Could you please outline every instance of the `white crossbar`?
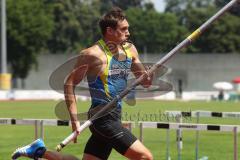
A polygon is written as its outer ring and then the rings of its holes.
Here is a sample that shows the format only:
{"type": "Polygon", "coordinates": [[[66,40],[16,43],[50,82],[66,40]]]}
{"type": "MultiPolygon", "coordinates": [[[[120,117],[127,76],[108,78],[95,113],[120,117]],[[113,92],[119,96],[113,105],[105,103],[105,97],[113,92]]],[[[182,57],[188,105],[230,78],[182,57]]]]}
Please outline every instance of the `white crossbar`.
{"type": "Polygon", "coordinates": [[[175,117],[180,115],[184,117],[211,117],[228,118],[233,118],[240,119],[240,112],[220,112],[204,111],[198,110],[196,111],[187,112],[179,111],[165,111],[166,114],[170,116],[174,116],[175,117]]]}
{"type": "Polygon", "coordinates": [[[37,120],[38,123],[42,121],[43,123],[43,125],[58,126],[67,126],[69,125],[69,121],[58,120],[52,119],[22,119],[6,118],[0,118],[0,125],[34,125],[36,122],[37,120]]]}
{"type": "MultiPolygon", "coordinates": [[[[71,122],[67,120],[48,119],[22,119],[6,118],[0,118],[0,125],[34,125],[37,121],[38,123],[42,122],[44,126],[70,126],[71,124],[71,122]]],[[[132,125],[132,127],[135,127],[134,122],[126,121],[122,121],[122,124],[127,125],[132,125]]],[[[84,123],[84,121],[83,121],[80,123],[84,123]]]]}
{"type": "Polygon", "coordinates": [[[208,131],[220,131],[233,132],[235,127],[236,129],[237,127],[237,132],[240,132],[240,126],[236,125],[224,125],[206,124],[201,124],[183,123],[177,123],[153,122],[139,122],[142,126],[144,128],[152,128],[165,129],[176,130],[180,129],[185,130],[191,130],[208,131]]]}

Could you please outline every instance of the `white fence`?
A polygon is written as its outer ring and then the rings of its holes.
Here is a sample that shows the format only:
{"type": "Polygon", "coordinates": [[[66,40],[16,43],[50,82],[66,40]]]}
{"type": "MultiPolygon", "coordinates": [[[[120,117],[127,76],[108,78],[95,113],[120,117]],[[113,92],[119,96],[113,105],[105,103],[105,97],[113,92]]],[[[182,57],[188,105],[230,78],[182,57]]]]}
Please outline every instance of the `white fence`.
{"type": "MultiPolygon", "coordinates": [[[[234,141],[233,145],[234,151],[233,160],[238,160],[238,141],[237,137],[239,132],[240,132],[240,126],[236,125],[225,125],[199,124],[181,123],[171,123],[165,122],[167,123],[161,122],[139,122],[140,126],[140,139],[143,140],[143,128],[147,128],[166,129],[167,131],[166,142],[167,146],[166,151],[166,160],[168,160],[170,159],[169,148],[170,150],[169,139],[169,130],[181,130],[200,131],[209,131],[228,132],[233,132],[234,141]]],[[[178,154],[178,160],[182,159],[181,158],[180,154],[178,154]]],[[[178,149],[178,153],[180,153],[179,147],[178,149]]],[[[196,160],[198,160],[198,157],[196,157],[196,160]]]]}
{"type": "MultiPolygon", "coordinates": [[[[9,91],[0,91],[0,100],[55,100],[64,99],[64,95],[53,90],[11,90],[9,91]]],[[[184,100],[188,101],[189,100],[203,100],[208,101],[212,99],[213,97],[217,97],[218,93],[219,92],[211,92],[213,91],[205,92],[196,92],[192,91],[194,92],[183,92],[182,97],[181,99],[184,100]]],[[[173,92],[170,92],[160,96],[156,96],[151,99],[158,100],[176,100],[176,93],[172,91],[173,92]]],[[[88,97],[79,95],[78,98],[82,100],[86,100],[91,99],[88,97]]],[[[225,94],[225,99],[227,100],[229,97],[227,93],[225,94]]]]}
{"type": "MultiPolygon", "coordinates": [[[[71,125],[70,121],[66,120],[47,119],[24,119],[6,118],[0,118],[0,125],[33,125],[34,127],[35,139],[40,138],[44,139],[44,126],[69,126],[71,125]]],[[[123,121],[122,123],[123,127],[124,127],[132,131],[132,128],[135,127],[135,123],[127,121],[123,121]]],[[[80,123],[82,124],[85,122],[83,121],[80,123]]]]}
{"type": "MultiPolygon", "coordinates": [[[[166,159],[169,160],[170,158],[169,149],[170,151],[169,142],[170,142],[169,137],[169,131],[172,130],[180,130],[201,131],[207,131],[228,132],[233,132],[234,141],[233,145],[234,151],[234,160],[238,160],[238,134],[240,131],[240,126],[238,125],[228,125],[206,124],[202,124],[180,123],[158,122],[139,122],[140,136],[140,140],[143,141],[143,129],[146,128],[150,128],[163,129],[167,130],[166,142],[167,146],[166,151],[166,159]]],[[[24,119],[4,118],[0,118],[0,125],[34,125],[35,131],[35,139],[40,138],[38,137],[44,138],[44,126],[67,126],[71,125],[70,121],[57,120],[53,119],[24,119]],[[40,135],[39,133],[40,130],[40,135]]],[[[134,126],[135,128],[135,124],[134,122],[124,121],[126,122],[122,122],[124,127],[128,128],[131,131],[134,126]]],[[[177,112],[182,114],[186,116],[191,116],[191,114],[183,114],[184,112],[175,111],[173,115],[177,115],[177,112]]],[[[225,114],[223,113],[220,115],[234,115],[233,113],[227,112],[229,114],[225,114]]],[[[198,146],[197,148],[198,143],[196,143],[196,152],[198,152],[198,146]]],[[[178,155],[178,160],[181,159],[181,155],[179,154],[178,155]]],[[[181,153],[180,152],[180,147],[178,147],[178,153],[181,153]]],[[[215,115],[219,115],[217,116],[220,117],[219,113],[215,115]]],[[[205,116],[208,114],[201,114],[205,116]]],[[[239,116],[239,113],[235,114],[239,116]]],[[[198,160],[198,157],[196,157],[196,160],[198,160]]],[[[197,141],[198,137],[196,137],[197,141]]],[[[213,115],[215,114],[210,114],[213,115]]]]}
{"type": "MultiPolygon", "coordinates": [[[[179,123],[180,125],[182,122],[182,118],[185,117],[196,117],[196,123],[198,124],[200,120],[200,117],[216,118],[229,118],[240,119],[240,112],[216,112],[199,110],[197,111],[186,112],[182,111],[165,111],[165,114],[169,117],[174,117],[179,123]]],[[[177,129],[177,134],[178,150],[179,158],[181,155],[181,151],[183,147],[182,140],[182,129],[178,128],[180,129],[177,129]]],[[[199,130],[196,130],[196,136],[195,155],[195,159],[198,160],[199,146],[199,130]]]]}

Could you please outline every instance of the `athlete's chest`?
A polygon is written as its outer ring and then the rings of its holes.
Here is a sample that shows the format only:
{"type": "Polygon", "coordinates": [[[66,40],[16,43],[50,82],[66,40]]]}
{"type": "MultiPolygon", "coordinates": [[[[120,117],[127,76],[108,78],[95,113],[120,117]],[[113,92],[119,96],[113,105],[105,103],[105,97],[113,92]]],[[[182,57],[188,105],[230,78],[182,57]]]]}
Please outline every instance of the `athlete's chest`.
{"type": "Polygon", "coordinates": [[[131,68],[132,58],[127,56],[127,54],[123,52],[125,51],[120,51],[120,53],[115,54],[107,53],[99,49],[98,54],[94,55],[96,56],[96,59],[94,61],[90,62],[91,64],[91,66],[90,73],[94,73],[98,72],[98,74],[102,74],[105,70],[114,70],[125,69],[129,69],[131,68]]]}
{"type": "MultiPolygon", "coordinates": [[[[114,78],[118,77],[119,78],[126,78],[129,74],[131,70],[131,66],[132,62],[130,58],[127,58],[123,61],[119,61],[114,58],[113,57],[109,63],[108,61],[107,70],[108,68],[107,75],[114,78]]],[[[106,73],[105,71],[104,73],[106,73]]]]}

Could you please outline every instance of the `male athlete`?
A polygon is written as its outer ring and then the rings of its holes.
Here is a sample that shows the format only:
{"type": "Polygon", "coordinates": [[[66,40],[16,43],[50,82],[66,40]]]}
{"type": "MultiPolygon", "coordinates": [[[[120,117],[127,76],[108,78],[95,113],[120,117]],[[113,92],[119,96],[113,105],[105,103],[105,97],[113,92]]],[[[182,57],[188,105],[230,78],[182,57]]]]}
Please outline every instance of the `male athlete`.
{"type": "MultiPolygon", "coordinates": [[[[76,85],[85,77],[87,77],[92,103],[89,112],[90,117],[107,104],[127,87],[127,76],[131,70],[137,78],[143,74],[147,74],[147,72],[141,63],[138,57],[138,53],[134,45],[127,41],[130,35],[128,22],[123,12],[120,8],[115,7],[103,16],[100,20],[99,24],[103,37],[94,45],[82,51],[79,57],[74,69],[65,82],[65,90],[64,88],[65,98],[71,119],[73,131],[77,131],[78,134],[80,134],[79,128],[80,124],[77,118],[77,110],[74,90],[76,85]]],[[[153,158],[150,152],[133,134],[122,126],[121,121],[121,110],[122,104],[120,100],[114,105],[113,109],[101,117],[93,121],[93,123],[90,127],[91,135],[85,147],[83,158],[83,160],[107,160],[110,154],[112,149],[114,149],[127,158],[133,160],[152,160],[153,158]]],[[[46,150],[46,148],[42,140],[38,138],[38,140],[27,146],[17,149],[13,154],[13,159],[16,159],[21,156],[24,156],[36,159],[39,158],[44,158],[50,160],[77,160],[77,158],[69,155],[63,155],[59,153],[46,150]]],[[[141,83],[145,87],[149,87],[151,84],[151,76],[141,83]]]]}

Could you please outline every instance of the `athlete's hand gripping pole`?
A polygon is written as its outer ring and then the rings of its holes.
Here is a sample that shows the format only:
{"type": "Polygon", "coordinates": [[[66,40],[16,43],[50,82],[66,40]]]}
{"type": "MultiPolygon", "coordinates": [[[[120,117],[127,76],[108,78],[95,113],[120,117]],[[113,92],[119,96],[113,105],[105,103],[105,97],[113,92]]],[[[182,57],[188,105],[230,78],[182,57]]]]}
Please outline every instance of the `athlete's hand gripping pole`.
{"type": "MultiPolygon", "coordinates": [[[[191,44],[192,41],[199,37],[201,33],[202,33],[216,20],[220,17],[228,10],[232,7],[238,2],[240,2],[240,0],[232,0],[227,4],[213,16],[209,19],[203,24],[195,31],[189,36],[174,48],[161,59],[153,66],[152,66],[148,72],[149,73],[144,74],[141,76],[130,86],[123,91],[110,102],[100,110],[92,117],[81,126],[80,127],[80,132],[81,132],[91,125],[93,120],[98,118],[106,114],[106,111],[109,111],[114,104],[116,104],[117,101],[121,99],[126,95],[134,88],[138,85],[144,80],[150,76],[147,76],[153,74],[156,70],[157,69],[166,62],[174,55],[178,52],[183,48],[186,47],[191,44]]],[[[59,151],[71,141],[78,136],[76,132],[74,132],[66,138],[56,147],[57,151],[59,151]]]]}
{"type": "MultiPolygon", "coordinates": [[[[75,131],[73,132],[66,138],[58,145],[57,144],[56,149],[58,152],[61,151],[62,147],[63,148],[74,139],[78,136],[77,132],[75,131]]],[[[87,120],[84,124],[80,126],[79,131],[80,133],[85,129],[91,125],[92,123],[91,121],[87,120]]]]}

